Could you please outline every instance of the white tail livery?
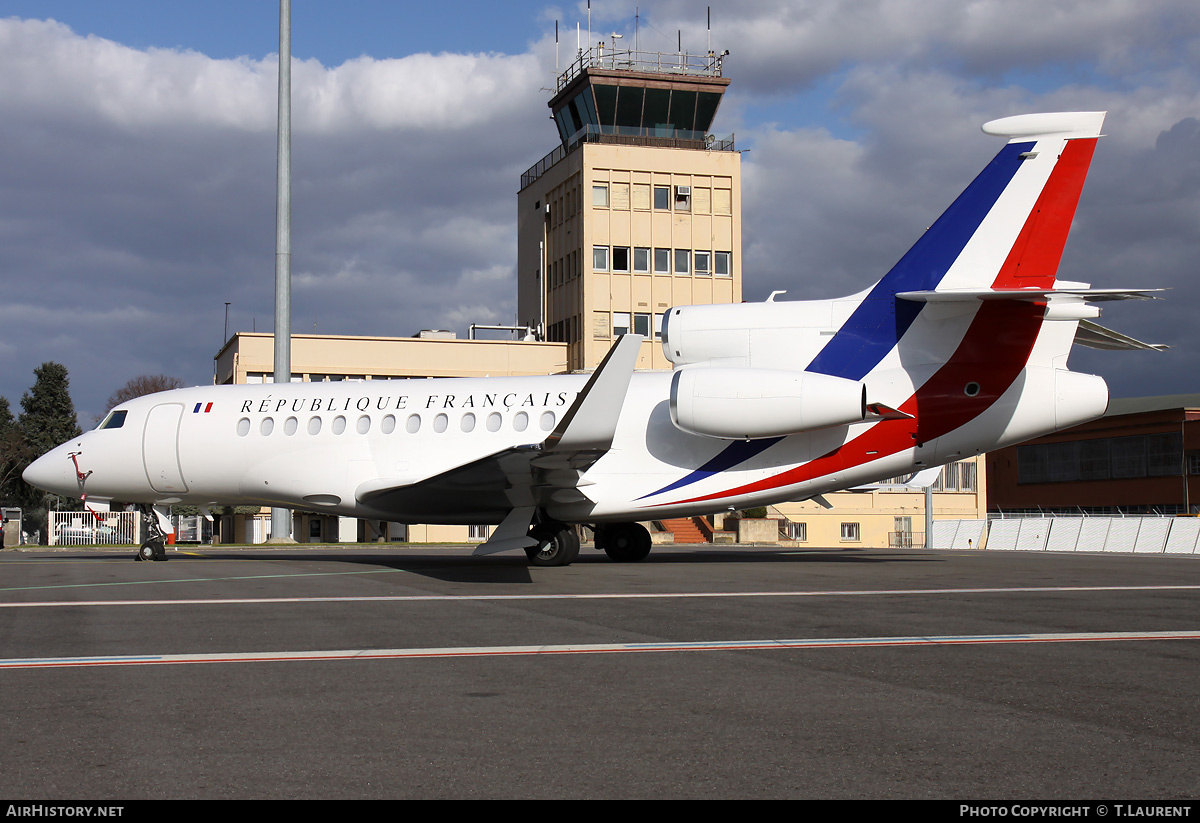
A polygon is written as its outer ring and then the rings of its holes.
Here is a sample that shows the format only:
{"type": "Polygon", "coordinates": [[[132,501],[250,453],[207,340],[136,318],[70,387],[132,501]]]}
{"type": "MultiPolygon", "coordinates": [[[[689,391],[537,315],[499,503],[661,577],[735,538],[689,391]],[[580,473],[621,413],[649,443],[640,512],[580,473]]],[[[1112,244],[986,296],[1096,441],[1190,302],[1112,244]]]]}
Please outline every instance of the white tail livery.
{"type": "MultiPolygon", "coordinates": [[[[535,565],[571,563],[580,548],[573,524],[592,524],[600,547],[616,560],[641,560],[651,549],[642,521],[803,499],[925,469],[1071,426],[1103,414],[1109,395],[1103,379],[1067,370],[1067,358],[1082,321],[1081,342],[1108,348],[1150,347],[1094,324],[1096,301],[1150,297],[1147,290],[1099,290],[1055,280],[1060,258],[1105,114],[1092,112],[1023,115],[989,122],[983,131],[1009,139],[1005,147],[891,270],[868,290],[838,300],[676,307],[665,316],[661,342],[674,370],[633,373],[641,337],[624,335],[591,375],[200,387],[145,396],[120,405],[94,430],[49,452],[26,469],[25,481],[54,493],[142,504],[152,528],[155,509],[174,503],[279,506],[399,522],[501,524],[480,553],[523,547],[535,565]]],[[[161,543],[152,538],[141,555],[162,558],[161,543]]]]}

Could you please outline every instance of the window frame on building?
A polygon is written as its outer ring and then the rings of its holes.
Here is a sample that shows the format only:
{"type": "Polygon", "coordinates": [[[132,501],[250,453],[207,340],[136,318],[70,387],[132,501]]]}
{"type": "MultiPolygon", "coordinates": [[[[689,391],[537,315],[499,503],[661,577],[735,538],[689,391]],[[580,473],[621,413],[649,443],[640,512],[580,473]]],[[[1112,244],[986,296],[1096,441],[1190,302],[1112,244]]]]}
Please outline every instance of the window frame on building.
{"type": "Polygon", "coordinates": [[[691,253],[691,249],[674,249],[674,260],[673,273],[676,275],[690,275],[691,253]],[[679,267],[682,261],[682,269],[679,267]]]}

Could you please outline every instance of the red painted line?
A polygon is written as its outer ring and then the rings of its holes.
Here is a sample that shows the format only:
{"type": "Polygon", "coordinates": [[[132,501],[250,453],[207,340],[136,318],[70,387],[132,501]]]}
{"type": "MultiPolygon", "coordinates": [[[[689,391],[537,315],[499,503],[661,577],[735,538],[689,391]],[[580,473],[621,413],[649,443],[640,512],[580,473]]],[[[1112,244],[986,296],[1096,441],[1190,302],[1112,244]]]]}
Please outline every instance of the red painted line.
{"type": "Polygon", "coordinates": [[[855,648],[996,645],[1037,643],[1152,641],[1161,640],[1200,640],[1200,631],[1166,631],[1160,632],[1053,633],[1036,635],[926,636],[883,638],[788,639],[747,641],[685,642],[534,646],[510,646],[470,648],[351,650],[320,652],[173,655],[88,658],[53,658],[0,660],[0,669],[73,668],[102,666],[175,665],[206,663],[243,663],[452,658],[702,651],[803,650],[855,648]]]}

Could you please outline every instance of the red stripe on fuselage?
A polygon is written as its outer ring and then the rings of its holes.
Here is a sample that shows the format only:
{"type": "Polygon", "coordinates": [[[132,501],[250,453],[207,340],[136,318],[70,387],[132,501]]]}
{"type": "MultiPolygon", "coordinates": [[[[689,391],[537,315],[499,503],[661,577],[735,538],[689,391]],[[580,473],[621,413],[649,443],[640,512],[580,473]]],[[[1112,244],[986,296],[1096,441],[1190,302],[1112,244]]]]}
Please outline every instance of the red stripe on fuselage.
{"type": "MultiPolygon", "coordinates": [[[[846,470],[924,443],[950,432],[985,412],[1014,382],[1025,367],[1041,327],[1045,305],[1026,301],[998,300],[983,302],[953,355],[899,409],[914,418],[883,421],[834,450],[778,475],[728,490],[655,506],[698,502],[777,489],[846,470]],[[979,391],[974,397],[965,394],[968,383],[978,383],[979,391]]],[[[991,288],[1035,287],[1050,288],[1053,282],[1095,146],[1096,139],[1069,140],[991,288]]]]}

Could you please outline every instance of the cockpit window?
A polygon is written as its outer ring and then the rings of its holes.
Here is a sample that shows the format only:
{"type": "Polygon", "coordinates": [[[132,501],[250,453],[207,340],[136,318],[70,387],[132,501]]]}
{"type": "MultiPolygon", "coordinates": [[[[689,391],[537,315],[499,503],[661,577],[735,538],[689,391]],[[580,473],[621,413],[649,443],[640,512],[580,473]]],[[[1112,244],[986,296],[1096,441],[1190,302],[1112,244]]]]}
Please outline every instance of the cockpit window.
{"type": "Polygon", "coordinates": [[[112,429],[121,428],[125,421],[127,414],[127,410],[117,410],[111,412],[102,422],[97,429],[112,429]]]}

